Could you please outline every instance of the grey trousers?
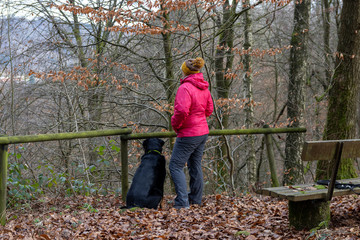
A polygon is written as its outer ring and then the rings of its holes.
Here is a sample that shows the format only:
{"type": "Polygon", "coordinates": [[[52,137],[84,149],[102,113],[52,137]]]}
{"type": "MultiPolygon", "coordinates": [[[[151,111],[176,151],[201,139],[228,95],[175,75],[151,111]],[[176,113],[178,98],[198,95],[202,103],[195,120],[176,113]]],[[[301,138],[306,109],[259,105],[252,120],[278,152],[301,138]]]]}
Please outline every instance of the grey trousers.
{"type": "Polygon", "coordinates": [[[177,138],[174,146],[172,155],[170,161],[169,168],[171,176],[175,186],[176,195],[174,207],[187,207],[191,204],[201,204],[202,199],[203,185],[203,175],[201,166],[201,162],[203,154],[204,148],[208,136],[207,134],[202,136],[190,137],[185,137],[177,138]],[[189,171],[190,179],[189,186],[190,184],[190,193],[188,193],[186,179],[184,171],[185,164],[186,162],[189,171]]]}

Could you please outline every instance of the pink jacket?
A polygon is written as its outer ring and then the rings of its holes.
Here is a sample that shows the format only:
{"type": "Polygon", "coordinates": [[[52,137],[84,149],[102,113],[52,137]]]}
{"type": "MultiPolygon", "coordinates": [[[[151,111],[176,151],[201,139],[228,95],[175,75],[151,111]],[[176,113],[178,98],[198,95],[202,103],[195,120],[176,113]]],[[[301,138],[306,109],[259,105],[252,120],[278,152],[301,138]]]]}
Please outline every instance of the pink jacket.
{"type": "Polygon", "coordinates": [[[178,137],[186,137],[199,136],[204,135],[209,133],[209,130],[206,118],[212,114],[213,110],[213,104],[210,92],[208,89],[209,83],[205,81],[202,73],[196,73],[187,76],[183,79],[181,79],[181,84],[177,91],[175,99],[174,108],[174,114],[171,119],[171,124],[178,137]]]}

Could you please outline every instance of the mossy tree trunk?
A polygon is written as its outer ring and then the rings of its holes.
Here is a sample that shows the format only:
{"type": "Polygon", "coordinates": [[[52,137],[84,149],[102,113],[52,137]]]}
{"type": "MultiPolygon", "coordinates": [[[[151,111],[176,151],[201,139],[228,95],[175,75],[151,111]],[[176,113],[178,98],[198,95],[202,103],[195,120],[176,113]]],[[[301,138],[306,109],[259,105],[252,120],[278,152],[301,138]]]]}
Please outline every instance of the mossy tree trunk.
{"type": "Polygon", "coordinates": [[[332,59],[331,55],[332,57],[330,46],[330,5],[329,0],[322,0],[322,10],[323,26],[324,32],[323,36],[324,52],[325,73],[325,81],[322,81],[322,84],[325,91],[326,91],[329,86],[331,80],[332,72],[332,63],[331,65],[332,59]]]}
{"type": "MultiPolygon", "coordinates": [[[[291,40],[290,65],[290,77],[288,87],[287,116],[290,122],[290,127],[298,127],[303,125],[304,101],[304,95],[303,91],[305,84],[307,74],[308,64],[307,42],[308,36],[311,0],[306,0],[302,1],[295,1],[294,16],[294,26],[291,40]]],[[[303,134],[287,134],[286,138],[285,155],[286,154],[284,168],[285,168],[283,182],[285,184],[293,184],[299,181],[302,174],[301,159],[301,148],[303,141],[303,134]]]]}
{"type": "MultiPolygon", "coordinates": [[[[360,72],[360,9],[360,0],[344,0],[340,20],[339,38],[337,50],[337,55],[334,76],[331,83],[332,86],[329,92],[329,97],[328,112],[325,129],[324,140],[345,139],[352,139],[357,137],[356,125],[358,120],[357,113],[359,94],[360,72]]],[[[353,159],[342,159],[340,167],[337,175],[338,179],[344,179],[357,177],[354,165],[353,159]]],[[[327,165],[321,161],[318,162],[316,176],[317,179],[328,179],[331,175],[332,166],[327,165]]]]}
{"type": "MultiPolygon", "coordinates": [[[[237,3],[231,6],[228,0],[226,0],[223,6],[223,17],[222,21],[218,18],[217,24],[222,31],[219,37],[218,46],[215,53],[215,67],[216,89],[217,97],[225,99],[229,98],[230,87],[231,85],[232,79],[225,76],[225,72],[229,69],[231,70],[233,65],[234,56],[232,52],[233,45],[234,39],[234,28],[233,26],[234,22],[230,21],[231,18],[235,13],[237,3]]],[[[228,176],[228,170],[225,163],[226,159],[229,154],[225,143],[225,139],[219,143],[221,144],[217,150],[216,148],[216,159],[217,159],[215,168],[217,172],[218,179],[217,180],[221,185],[227,180],[228,176]]],[[[229,114],[228,110],[222,111],[222,109],[217,109],[220,113],[220,117],[217,128],[220,129],[227,129],[229,125],[229,114]]]]}
{"type": "MultiPolygon", "coordinates": [[[[102,125],[104,102],[107,90],[103,87],[100,81],[105,79],[108,71],[114,71],[111,67],[106,67],[108,59],[115,60],[120,55],[116,51],[112,53],[108,46],[109,39],[111,38],[109,28],[113,27],[115,23],[115,19],[109,18],[105,21],[101,21],[93,23],[92,28],[94,32],[94,40],[95,44],[94,49],[94,58],[96,58],[96,62],[90,69],[98,76],[91,80],[95,83],[90,89],[89,87],[87,103],[89,120],[86,130],[97,130],[102,125]]],[[[96,164],[98,156],[94,150],[99,143],[97,139],[89,139],[89,164],[96,164]]],[[[117,1],[103,2],[105,3],[97,2],[96,4],[98,8],[105,6],[113,10],[118,5],[117,1]]],[[[78,46],[80,50],[85,43],[79,42],[78,46]]],[[[122,37],[121,33],[115,40],[118,42],[122,37]]]]}
{"type": "Polygon", "coordinates": [[[298,202],[289,201],[289,218],[290,226],[294,227],[298,230],[306,229],[308,230],[317,227],[325,227],[329,224],[330,218],[330,202],[323,200],[310,200],[306,201],[302,201],[298,202]]]}
{"type": "MultiPolygon", "coordinates": [[[[180,82],[179,80],[175,81],[174,66],[172,42],[173,40],[171,31],[167,31],[171,28],[170,19],[170,14],[164,6],[166,5],[161,3],[161,10],[165,12],[162,14],[163,28],[165,32],[161,34],[162,38],[163,50],[165,65],[165,69],[164,78],[158,78],[162,85],[166,93],[167,103],[172,106],[173,106],[175,98],[176,90],[180,82]]],[[[166,112],[168,124],[168,130],[173,131],[171,123],[172,112],[166,112]]],[[[176,138],[172,137],[174,138],[170,138],[169,144],[169,148],[172,150],[174,146],[176,138]]],[[[175,187],[169,173],[167,174],[168,178],[169,176],[172,193],[175,193],[175,187]]]]}
{"type": "MultiPolygon", "coordinates": [[[[253,84],[252,59],[251,54],[246,54],[243,59],[244,67],[245,74],[243,79],[244,85],[244,95],[246,99],[245,109],[245,127],[249,129],[254,128],[254,119],[253,96],[252,86],[253,84]]],[[[246,161],[247,167],[247,174],[248,186],[255,186],[257,177],[256,176],[257,168],[256,164],[255,151],[255,139],[254,135],[248,135],[245,140],[247,144],[246,143],[247,153],[246,161]]],[[[252,10],[249,10],[244,13],[244,48],[246,50],[250,50],[253,44],[252,27],[252,15],[251,17],[252,10]]],[[[248,6],[250,5],[250,1],[246,0],[245,5],[248,6]]]]}
{"type": "MultiPolygon", "coordinates": [[[[167,100],[170,105],[173,105],[175,97],[177,82],[175,82],[174,69],[173,53],[172,44],[172,36],[170,31],[167,32],[163,33],[162,34],[162,38],[164,50],[165,62],[165,80],[161,82],[166,92],[167,100]]],[[[167,30],[171,28],[171,25],[169,24],[170,18],[169,13],[165,11],[165,10],[167,10],[162,7],[163,12],[164,11],[163,18],[165,21],[164,26],[164,30],[167,30]]],[[[172,132],[171,119],[172,113],[168,112],[167,111],[168,123],[168,130],[172,132]]],[[[173,145],[176,138],[172,138],[170,141],[170,149],[173,149],[173,145]]]]}

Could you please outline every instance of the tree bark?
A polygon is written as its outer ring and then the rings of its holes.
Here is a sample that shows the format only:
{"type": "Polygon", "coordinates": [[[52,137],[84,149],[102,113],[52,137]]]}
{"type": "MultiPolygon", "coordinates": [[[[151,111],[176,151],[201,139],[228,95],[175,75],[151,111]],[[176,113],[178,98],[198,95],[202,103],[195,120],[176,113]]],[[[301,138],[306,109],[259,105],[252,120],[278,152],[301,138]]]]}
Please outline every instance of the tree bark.
{"type": "Polygon", "coordinates": [[[289,201],[289,222],[291,227],[292,225],[295,229],[300,230],[306,229],[309,230],[316,227],[325,228],[327,227],[330,221],[330,202],[322,200],[309,200],[297,202],[289,201]]]}
{"type": "MultiPolygon", "coordinates": [[[[311,0],[305,0],[303,1],[295,1],[294,16],[294,27],[291,40],[290,65],[290,76],[288,88],[287,115],[290,122],[290,127],[298,127],[303,124],[304,104],[304,95],[303,90],[305,83],[307,74],[308,62],[307,44],[309,24],[309,20],[311,0]]],[[[285,169],[283,181],[284,184],[295,184],[300,178],[302,173],[301,152],[301,148],[303,141],[303,134],[287,134],[286,138],[285,155],[286,155],[284,169],[285,169]]]]}
{"type": "MultiPolygon", "coordinates": [[[[334,75],[331,88],[329,92],[329,97],[328,112],[326,122],[324,137],[325,140],[344,139],[352,139],[357,137],[356,125],[358,120],[357,111],[359,96],[360,70],[360,37],[359,33],[360,27],[360,0],[344,0],[340,19],[339,40],[337,50],[337,55],[334,75]]],[[[341,179],[357,177],[352,159],[342,159],[337,177],[341,179]]],[[[331,176],[330,171],[331,167],[325,166],[322,162],[318,162],[317,171],[316,175],[317,179],[325,179],[331,176]]]]}
{"type": "Polygon", "coordinates": [[[323,37],[324,51],[325,71],[325,80],[323,86],[324,90],[326,91],[330,83],[332,72],[331,56],[330,41],[330,7],[329,0],[322,0],[322,12],[323,24],[324,32],[323,37]]]}
{"type": "MultiPolygon", "coordinates": [[[[162,37],[164,50],[165,62],[165,81],[163,82],[162,83],[166,92],[167,100],[169,104],[173,105],[173,104],[175,97],[176,89],[177,85],[175,81],[174,73],[173,52],[172,45],[171,32],[170,31],[168,32],[162,33],[162,37]]],[[[168,30],[171,27],[168,22],[170,21],[169,13],[165,11],[166,9],[161,8],[164,11],[163,18],[165,22],[164,25],[164,30],[168,30]]],[[[172,132],[171,118],[172,114],[169,112],[167,112],[168,124],[168,130],[172,132]]],[[[175,140],[173,137],[171,140],[170,138],[170,149],[173,149],[173,147],[175,140]]]]}
{"type": "MultiPolygon", "coordinates": [[[[234,57],[231,51],[233,44],[234,39],[233,22],[229,23],[229,20],[234,13],[235,15],[236,3],[231,7],[228,0],[223,4],[223,18],[221,24],[218,20],[219,29],[224,29],[219,38],[219,43],[215,53],[215,66],[216,88],[217,97],[226,99],[229,98],[229,92],[231,83],[231,79],[225,77],[225,73],[227,69],[232,69],[233,61],[234,57]]],[[[220,142],[220,146],[216,150],[216,159],[219,159],[214,163],[216,164],[215,168],[217,172],[218,181],[222,181],[227,178],[228,172],[226,166],[224,162],[229,153],[225,143],[226,139],[220,142]]],[[[227,129],[229,124],[229,111],[222,112],[219,108],[221,118],[218,124],[217,129],[227,129]]]]}
{"type": "MultiPolygon", "coordinates": [[[[245,115],[245,127],[249,129],[254,128],[254,118],[253,97],[252,84],[253,86],[252,69],[252,58],[251,54],[246,54],[243,60],[245,73],[243,78],[244,86],[244,93],[246,101],[245,108],[244,107],[245,115]]],[[[248,135],[245,140],[246,141],[247,155],[246,159],[247,167],[247,174],[248,186],[255,186],[256,180],[256,173],[257,171],[255,153],[255,139],[253,135],[248,135]]],[[[244,39],[245,37],[244,47],[245,51],[250,50],[252,47],[253,42],[252,27],[252,21],[251,10],[249,10],[244,13],[244,39]]],[[[245,1],[245,5],[250,5],[250,0],[245,1]]]]}

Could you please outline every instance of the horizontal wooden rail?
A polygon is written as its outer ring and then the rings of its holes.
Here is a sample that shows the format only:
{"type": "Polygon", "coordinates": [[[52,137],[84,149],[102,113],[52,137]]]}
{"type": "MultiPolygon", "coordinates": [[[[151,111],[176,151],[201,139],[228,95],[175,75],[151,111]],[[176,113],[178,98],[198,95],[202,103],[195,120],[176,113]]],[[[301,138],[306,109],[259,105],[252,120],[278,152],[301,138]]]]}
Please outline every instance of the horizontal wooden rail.
{"type": "Polygon", "coordinates": [[[241,135],[260,134],[266,134],[285,133],[289,133],[298,132],[296,133],[306,132],[306,128],[302,128],[298,127],[300,128],[267,128],[247,129],[233,129],[215,130],[211,130],[209,134],[210,136],[225,135],[241,135]]]}
{"type": "MultiPolygon", "coordinates": [[[[302,128],[301,127],[297,128],[268,128],[246,129],[236,129],[210,130],[209,132],[209,136],[233,135],[241,135],[260,134],[264,134],[287,133],[291,133],[295,132],[299,133],[306,132],[306,128],[302,128]]],[[[121,138],[125,140],[141,139],[152,138],[167,138],[176,137],[176,133],[174,132],[154,132],[150,133],[134,133],[126,135],[122,135],[121,138]]]]}
{"type": "Polygon", "coordinates": [[[133,130],[129,128],[123,128],[121,129],[96,130],[92,131],[70,132],[65,133],[45,134],[33,135],[11,136],[4,136],[0,137],[0,144],[15,144],[20,143],[39,142],[59,140],[65,140],[83,138],[89,138],[107,136],[130,134],[133,130]]]}

